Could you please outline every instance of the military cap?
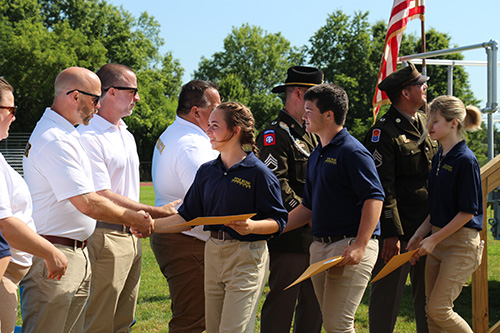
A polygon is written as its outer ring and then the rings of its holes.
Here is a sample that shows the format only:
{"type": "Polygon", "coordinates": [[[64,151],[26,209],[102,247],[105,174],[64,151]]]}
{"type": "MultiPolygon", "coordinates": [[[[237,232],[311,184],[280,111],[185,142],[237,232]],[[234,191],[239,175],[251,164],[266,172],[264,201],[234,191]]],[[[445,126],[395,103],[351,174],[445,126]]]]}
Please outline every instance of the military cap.
{"type": "Polygon", "coordinates": [[[287,72],[287,77],[284,85],[280,85],[273,88],[271,92],[276,93],[284,92],[287,86],[292,86],[311,87],[323,83],[324,74],[321,70],[313,67],[299,66],[294,66],[289,68],[287,72]]]}
{"type": "Polygon", "coordinates": [[[389,75],[378,85],[379,89],[386,92],[390,92],[399,90],[409,85],[418,85],[423,83],[429,80],[429,77],[421,74],[416,68],[412,62],[408,61],[408,66],[400,68],[389,75]]]}

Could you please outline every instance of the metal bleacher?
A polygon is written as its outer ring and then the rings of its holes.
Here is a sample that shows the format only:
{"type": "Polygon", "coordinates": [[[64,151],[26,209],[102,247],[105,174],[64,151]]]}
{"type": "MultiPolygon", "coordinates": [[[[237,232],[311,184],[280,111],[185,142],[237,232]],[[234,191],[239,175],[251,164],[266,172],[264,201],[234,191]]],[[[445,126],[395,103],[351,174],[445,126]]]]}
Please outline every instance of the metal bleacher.
{"type": "Polygon", "coordinates": [[[9,137],[5,139],[0,141],[0,151],[8,163],[19,173],[23,176],[23,171],[22,164],[23,156],[26,145],[30,136],[30,133],[9,133],[9,137]]]}

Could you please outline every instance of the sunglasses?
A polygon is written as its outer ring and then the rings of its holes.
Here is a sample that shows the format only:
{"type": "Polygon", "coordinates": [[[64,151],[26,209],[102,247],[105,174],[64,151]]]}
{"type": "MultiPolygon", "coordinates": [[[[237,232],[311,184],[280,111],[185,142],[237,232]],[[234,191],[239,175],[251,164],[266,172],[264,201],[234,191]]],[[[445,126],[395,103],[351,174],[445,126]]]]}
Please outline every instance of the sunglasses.
{"type": "Polygon", "coordinates": [[[68,95],[76,91],[82,94],[93,97],[95,99],[93,100],[94,106],[98,106],[97,105],[99,101],[100,96],[95,94],[89,93],[78,89],[74,89],[72,90],[67,92],[66,95],[68,95]]]}
{"type": "Polygon", "coordinates": [[[139,89],[137,88],[130,87],[116,86],[112,86],[105,89],[104,90],[105,92],[112,88],[113,88],[117,90],[128,90],[133,92],[133,96],[135,96],[137,94],[139,89]]]}
{"type": "Polygon", "coordinates": [[[0,109],[6,109],[13,115],[11,116],[15,116],[17,111],[17,106],[0,106],[0,109]]]}

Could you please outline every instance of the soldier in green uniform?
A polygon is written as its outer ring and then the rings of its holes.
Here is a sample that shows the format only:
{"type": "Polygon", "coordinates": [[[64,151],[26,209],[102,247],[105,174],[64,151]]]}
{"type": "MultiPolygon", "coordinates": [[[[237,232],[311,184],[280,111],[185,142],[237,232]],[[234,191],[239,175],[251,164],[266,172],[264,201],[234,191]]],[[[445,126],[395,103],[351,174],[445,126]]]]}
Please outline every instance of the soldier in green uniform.
{"type": "MultiPolygon", "coordinates": [[[[307,159],[318,143],[315,135],[306,132],[303,126],[304,101],[303,97],[308,88],[323,82],[323,72],[316,68],[300,66],[295,66],[288,69],[285,84],[273,88],[272,93],[286,92],[286,100],[284,109],[280,111],[277,118],[261,132],[257,140],[257,145],[259,149],[259,157],[274,173],[280,181],[282,198],[285,208],[290,211],[301,203],[305,181],[307,159]]],[[[289,333],[295,311],[294,333],[305,332],[309,333],[320,332],[322,324],[321,312],[310,279],[285,291],[282,290],[297,279],[309,265],[309,247],[312,242],[312,237],[309,225],[267,241],[270,253],[270,270],[269,283],[270,289],[262,309],[261,320],[261,332],[279,333],[284,332],[289,333]]]]}
{"type": "MultiPolygon", "coordinates": [[[[429,77],[420,74],[413,64],[409,62],[407,66],[392,73],[378,85],[379,89],[386,92],[392,104],[387,113],[380,118],[367,134],[364,143],[373,156],[386,196],[381,217],[381,227],[382,239],[377,262],[371,275],[375,276],[388,261],[395,255],[406,252],[407,242],[428,215],[428,205],[427,180],[432,158],[437,149],[437,142],[430,139],[426,129],[427,116],[419,110],[426,102],[427,81],[429,77]]],[[[425,260],[421,259],[414,267],[408,263],[384,278],[371,285],[369,312],[370,332],[384,333],[393,331],[408,273],[410,273],[413,293],[413,303],[418,332],[428,332],[425,310],[425,295],[424,276],[425,260]]]]}

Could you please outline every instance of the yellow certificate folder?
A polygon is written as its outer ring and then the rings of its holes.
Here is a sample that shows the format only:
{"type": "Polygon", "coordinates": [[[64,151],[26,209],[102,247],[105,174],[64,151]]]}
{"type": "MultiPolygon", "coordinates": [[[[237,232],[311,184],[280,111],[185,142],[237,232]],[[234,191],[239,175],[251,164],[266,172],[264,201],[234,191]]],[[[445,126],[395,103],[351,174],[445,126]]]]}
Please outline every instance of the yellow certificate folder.
{"type": "Polygon", "coordinates": [[[410,251],[399,255],[393,256],[390,260],[382,269],[377,275],[376,277],[372,279],[370,283],[372,283],[383,278],[410,260],[413,255],[419,250],[417,249],[410,251]]]}
{"type": "Polygon", "coordinates": [[[234,221],[246,220],[256,215],[255,212],[251,214],[246,214],[226,216],[199,217],[187,222],[175,225],[170,226],[168,227],[188,226],[209,225],[228,224],[234,221]]]}
{"type": "Polygon", "coordinates": [[[344,257],[342,256],[336,256],[311,264],[297,280],[284,289],[285,290],[323,271],[336,265],[344,259],[344,257]]]}

